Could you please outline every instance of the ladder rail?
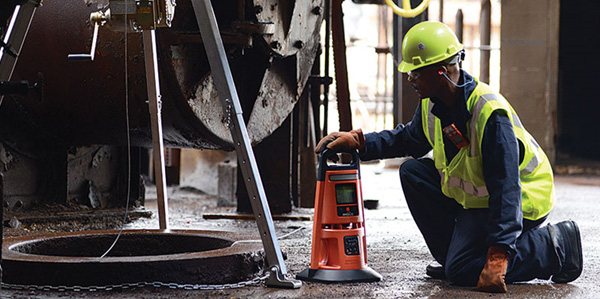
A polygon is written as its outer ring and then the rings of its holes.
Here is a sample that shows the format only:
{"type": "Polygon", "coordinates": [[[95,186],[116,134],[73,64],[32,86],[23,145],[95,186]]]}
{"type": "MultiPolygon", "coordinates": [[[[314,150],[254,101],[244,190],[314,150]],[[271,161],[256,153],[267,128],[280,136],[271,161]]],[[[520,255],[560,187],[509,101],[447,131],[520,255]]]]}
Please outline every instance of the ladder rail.
{"type": "MultiPolygon", "coordinates": [[[[16,65],[18,57],[22,48],[32,20],[34,16],[35,12],[41,1],[37,0],[38,1],[29,1],[24,4],[16,6],[9,25],[5,34],[3,42],[6,46],[0,49],[0,81],[8,81],[11,77],[16,65]],[[7,47],[10,47],[12,54],[7,51],[7,47]]],[[[0,106],[2,103],[3,95],[0,95],[0,106]]]]}
{"type": "Polygon", "coordinates": [[[217,90],[231,132],[241,171],[250,199],[271,274],[266,284],[270,286],[289,288],[298,288],[302,285],[300,281],[285,278],[287,271],[276,235],[272,218],[267,199],[242,113],[242,109],[231,72],[212,5],[210,0],[191,0],[199,26],[210,65],[212,74],[217,90]],[[234,115],[227,115],[230,111],[234,115]]]}
{"type": "Polygon", "coordinates": [[[159,224],[159,229],[168,229],[168,194],[167,190],[166,177],[162,123],[161,110],[162,106],[157,58],[157,48],[156,43],[155,30],[143,30],[143,40],[146,69],[146,77],[150,116],[153,145],[153,161],[155,181],[157,192],[157,200],[159,224]]]}

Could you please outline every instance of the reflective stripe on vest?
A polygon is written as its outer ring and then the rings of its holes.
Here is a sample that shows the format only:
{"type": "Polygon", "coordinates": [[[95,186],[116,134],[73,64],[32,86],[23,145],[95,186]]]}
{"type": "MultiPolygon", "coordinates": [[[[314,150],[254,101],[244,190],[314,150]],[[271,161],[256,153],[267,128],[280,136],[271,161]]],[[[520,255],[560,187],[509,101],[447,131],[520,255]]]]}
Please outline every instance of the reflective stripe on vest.
{"type": "Polygon", "coordinates": [[[525,150],[521,154],[523,159],[519,165],[522,196],[522,204],[523,218],[531,220],[537,220],[548,214],[554,204],[554,191],[552,170],[549,162],[542,149],[536,141],[526,130],[510,104],[499,94],[491,90],[488,85],[478,82],[477,86],[467,101],[467,109],[471,112],[472,117],[467,124],[468,130],[467,134],[471,140],[471,146],[459,150],[452,160],[447,161],[445,152],[440,120],[432,112],[434,103],[427,99],[423,99],[422,103],[421,118],[423,123],[422,128],[433,149],[435,165],[440,175],[442,191],[445,195],[455,200],[466,209],[475,208],[489,208],[489,195],[483,174],[481,144],[487,120],[496,111],[502,111],[509,116],[518,143],[523,146],[518,151],[525,150]]]}
{"type": "Polygon", "coordinates": [[[429,138],[431,138],[430,143],[431,141],[432,146],[433,146],[435,135],[435,117],[432,112],[432,109],[434,105],[431,105],[431,101],[428,106],[429,110],[427,116],[427,123],[429,134],[429,138]]]}
{"type": "MultiPolygon", "coordinates": [[[[479,197],[489,196],[489,194],[486,185],[477,187],[470,182],[461,179],[457,177],[448,177],[448,181],[447,183],[449,187],[458,188],[462,190],[466,193],[474,196],[479,197]]],[[[438,169],[441,179],[441,184],[443,185],[445,181],[445,174],[442,170],[438,169]]]]}
{"type": "Polygon", "coordinates": [[[534,155],[527,165],[520,173],[521,175],[530,174],[537,168],[540,162],[538,157],[539,153],[538,152],[540,147],[539,145],[533,137],[532,136],[530,140],[532,145],[532,150],[534,153],[534,155]]]}
{"type": "MultiPolygon", "coordinates": [[[[477,140],[476,130],[475,127],[477,123],[478,119],[485,104],[490,101],[495,101],[499,100],[496,94],[483,94],[480,98],[476,103],[474,107],[472,112],[473,118],[470,125],[471,133],[471,140],[477,140]]],[[[518,116],[511,111],[511,116],[514,126],[515,126],[521,129],[524,129],[522,124],[518,116]]],[[[475,147],[477,144],[473,142],[471,145],[471,156],[475,155],[475,147]]]]}
{"type": "MultiPolygon", "coordinates": [[[[490,101],[495,101],[499,100],[496,94],[487,94],[481,95],[479,99],[476,103],[474,107],[472,112],[473,118],[470,125],[471,133],[471,140],[477,140],[477,133],[475,127],[482,110],[486,103],[490,101]]],[[[531,137],[530,140],[532,146],[532,150],[534,155],[527,165],[527,166],[519,173],[523,175],[532,173],[536,169],[539,164],[539,160],[538,155],[539,145],[533,137],[531,137]]],[[[511,111],[511,118],[514,126],[520,129],[525,130],[519,117],[511,111]]],[[[476,150],[477,142],[471,142],[470,155],[473,156],[476,154],[476,150]]]]}

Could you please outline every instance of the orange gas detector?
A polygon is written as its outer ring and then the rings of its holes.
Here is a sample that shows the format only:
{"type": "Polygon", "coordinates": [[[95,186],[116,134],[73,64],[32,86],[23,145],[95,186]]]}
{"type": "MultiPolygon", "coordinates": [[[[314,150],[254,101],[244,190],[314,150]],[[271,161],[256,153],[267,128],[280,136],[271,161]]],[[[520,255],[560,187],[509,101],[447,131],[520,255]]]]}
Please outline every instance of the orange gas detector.
{"type": "Polygon", "coordinates": [[[355,282],[380,281],[382,276],[367,266],[366,239],[364,220],[364,213],[359,166],[359,158],[356,151],[348,152],[352,157],[352,162],[348,164],[328,164],[328,158],[339,153],[326,148],[321,155],[318,170],[315,202],[311,256],[311,263],[310,267],[297,274],[297,278],[302,280],[324,282],[355,282]]]}

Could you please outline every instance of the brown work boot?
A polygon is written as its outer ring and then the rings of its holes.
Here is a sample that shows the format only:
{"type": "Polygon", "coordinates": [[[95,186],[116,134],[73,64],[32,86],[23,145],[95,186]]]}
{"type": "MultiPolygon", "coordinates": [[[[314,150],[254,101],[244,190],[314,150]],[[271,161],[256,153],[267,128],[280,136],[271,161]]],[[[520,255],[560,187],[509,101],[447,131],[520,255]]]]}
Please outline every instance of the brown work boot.
{"type": "Polygon", "coordinates": [[[508,255],[504,249],[496,246],[493,246],[488,249],[487,257],[487,261],[480,275],[477,286],[477,289],[481,291],[499,293],[507,293],[507,288],[505,282],[505,278],[509,259],[508,255]]]}

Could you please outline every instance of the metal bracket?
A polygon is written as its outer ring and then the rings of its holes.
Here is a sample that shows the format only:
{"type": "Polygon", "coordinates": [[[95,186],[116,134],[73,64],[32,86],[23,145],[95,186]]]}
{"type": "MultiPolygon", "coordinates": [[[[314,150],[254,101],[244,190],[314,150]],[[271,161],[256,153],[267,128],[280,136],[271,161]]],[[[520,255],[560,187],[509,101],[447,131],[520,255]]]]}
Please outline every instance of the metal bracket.
{"type": "Polygon", "coordinates": [[[273,265],[268,271],[269,275],[265,283],[265,284],[269,286],[276,287],[292,289],[300,288],[302,283],[298,280],[292,280],[285,277],[282,273],[277,265],[273,265]]]}
{"type": "Polygon", "coordinates": [[[273,221],[260,175],[244,120],[240,103],[214,13],[210,0],[192,0],[192,4],[201,33],[211,69],[211,73],[215,83],[219,97],[225,113],[229,105],[233,107],[232,124],[229,128],[233,138],[235,148],[242,173],[250,199],[262,242],[265,250],[268,266],[272,274],[266,284],[273,287],[298,288],[302,285],[300,281],[287,279],[285,276],[287,272],[280,247],[275,233],[273,221]]]}

